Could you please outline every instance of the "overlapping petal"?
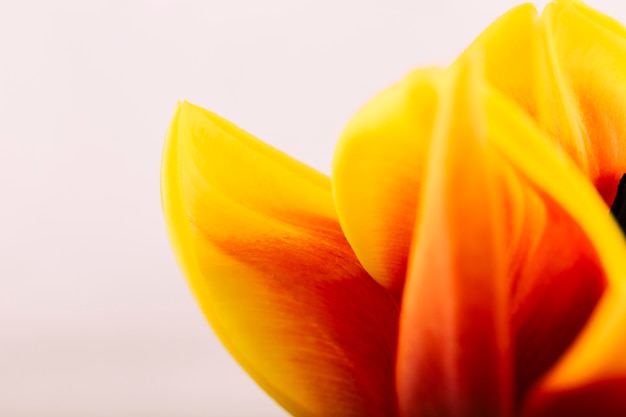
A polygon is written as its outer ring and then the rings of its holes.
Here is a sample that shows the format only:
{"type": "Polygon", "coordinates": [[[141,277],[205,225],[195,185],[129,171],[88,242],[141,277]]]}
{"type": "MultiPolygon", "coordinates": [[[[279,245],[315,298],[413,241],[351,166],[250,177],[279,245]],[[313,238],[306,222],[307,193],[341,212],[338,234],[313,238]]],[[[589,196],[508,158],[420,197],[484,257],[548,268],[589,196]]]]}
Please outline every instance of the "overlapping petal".
{"type": "Polygon", "coordinates": [[[587,137],[587,152],[590,158],[586,172],[609,204],[613,201],[619,180],[626,171],[626,106],[626,28],[616,21],[594,10],[577,0],[559,0],[547,6],[542,16],[542,20],[548,34],[554,57],[578,111],[587,137]]]}
{"type": "Polygon", "coordinates": [[[547,137],[564,151],[590,179],[608,204],[612,202],[619,179],[626,169],[626,146],[620,139],[625,134],[623,110],[626,106],[623,75],[626,71],[626,30],[618,23],[575,0],[559,0],[548,5],[540,17],[532,5],[526,4],[513,9],[495,22],[468,48],[467,54],[477,49],[485,51],[486,76],[491,84],[517,102],[548,133],[547,137]]]}
{"type": "Polygon", "coordinates": [[[626,171],[626,79],[626,28],[575,0],[556,0],[539,16],[530,4],[513,9],[488,28],[449,70],[418,70],[368,104],[348,124],[337,147],[331,180],[287,157],[216,116],[187,103],[180,104],[169,133],[163,162],[162,197],[170,237],[180,264],[205,314],[227,347],[251,376],[287,409],[297,415],[381,415],[465,417],[626,415],[626,248],[626,242],[604,203],[612,203],[620,176],[626,171]],[[402,301],[399,336],[397,302],[402,301]]]}
{"type": "Polygon", "coordinates": [[[585,171],[590,170],[590,144],[577,107],[572,97],[573,93],[564,78],[562,70],[556,59],[551,34],[531,4],[524,4],[513,9],[501,17],[482,33],[468,49],[465,54],[472,54],[478,48],[484,55],[486,78],[491,85],[503,92],[515,101],[548,133],[547,137],[563,150],[585,171]]]}
{"type": "MultiPolygon", "coordinates": [[[[626,246],[622,235],[600,198],[578,170],[568,165],[569,161],[558,154],[531,124],[521,123],[514,126],[501,125],[499,134],[491,135],[494,145],[519,173],[524,178],[560,212],[561,220],[548,222],[542,240],[554,244],[552,251],[544,251],[542,245],[526,261],[525,269],[536,269],[535,275],[539,280],[534,284],[545,292],[542,298],[531,294],[526,298],[531,302],[539,300],[539,305],[530,305],[529,309],[536,318],[525,334],[539,336],[537,347],[542,348],[564,339],[563,329],[580,329],[570,333],[571,343],[561,345],[565,348],[557,357],[553,366],[547,368],[543,381],[531,387],[533,399],[525,401],[531,404],[539,399],[544,407],[552,407],[557,399],[556,393],[565,385],[590,394],[589,389],[598,393],[596,387],[619,375],[626,375],[621,353],[626,351],[626,340],[623,336],[625,315],[623,291],[626,274],[626,266],[622,261],[626,256],[626,246]],[[597,292],[598,277],[603,279],[602,296],[591,310],[592,299],[597,292]],[[587,370],[586,378],[575,378],[571,372],[576,366],[587,370]],[[511,136],[503,133],[518,132],[523,140],[511,140],[511,136]],[[601,363],[610,364],[613,373],[603,372],[601,363]],[[581,360],[584,355],[592,360],[586,363],[581,360]],[[545,384],[546,381],[561,381],[553,385],[545,384]],[[563,229],[563,221],[567,221],[567,228],[563,229]],[[592,312],[588,319],[584,319],[588,312],[592,312]],[[551,316],[557,320],[551,322],[551,316]]],[[[503,100],[494,95],[488,108],[495,120],[506,121],[503,100]]],[[[590,395],[586,399],[588,408],[592,404],[599,406],[603,398],[590,395]]],[[[519,366],[532,366],[532,354],[519,360],[519,366]]],[[[532,406],[528,406],[525,416],[536,416],[532,406]]],[[[517,345],[523,344],[524,340],[518,338],[517,345]]],[[[553,408],[554,415],[560,415],[553,408]]]]}
{"type": "MultiPolygon", "coordinates": [[[[557,143],[594,184],[606,203],[613,202],[619,179],[626,170],[624,133],[626,54],[626,30],[621,24],[575,0],[558,0],[548,5],[540,18],[535,18],[530,6],[522,6],[500,19],[475,42],[474,47],[487,47],[487,63],[492,69],[488,76],[489,81],[523,107],[549,133],[548,140],[557,143]],[[535,108],[541,103],[554,103],[539,96],[543,89],[562,102],[559,108],[569,108],[570,119],[555,117],[548,125],[535,108]],[[549,126],[564,125],[568,123],[577,128],[569,138],[566,130],[555,130],[549,126]],[[506,68],[522,70],[525,75],[519,78],[506,72],[506,68]],[[513,40],[511,52],[505,54],[505,45],[513,40]],[[529,80],[527,91],[523,89],[524,76],[529,80]],[[540,51],[526,56],[525,51],[540,51]]],[[[605,221],[603,213],[591,209],[581,191],[584,184],[572,184],[569,188],[570,197],[562,195],[560,201],[595,247],[608,280],[607,288],[589,323],[567,351],[555,369],[534,392],[529,401],[528,415],[614,416],[626,414],[623,396],[625,388],[626,315],[625,279],[623,241],[605,221]]],[[[537,156],[550,153],[532,152],[538,143],[531,141],[516,148],[512,155],[527,155],[526,166],[535,168],[537,178],[550,182],[551,193],[563,193],[564,178],[551,172],[542,176],[539,171],[546,170],[547,161],[537,156]]],[[[529,328],[528,334],[537,334],[542,329],[541,322],[529,328]]],[[[570,248],[571,242],[566,233],[562,248],[570,248]]],[[[561,290],[575,287],[575,282],[559,286],[561,290]]],[[[548,259],[542,266],[548,269],[555,262],[548,259]]],[[[580,313],[581,308],[569,308],[570,314],[580,313]]]]}
{"type": "Polygon", "coordinates": [[[202,309],[224,344],[256,381],[285,408],[296,415],[315,416],[339,415],[344,416],[396,415],[393,374],[397,326],[397,308],[393,298],[363,270],[342,234],[336,217],[328,178],[278,152],[220,118],[188,103],[180,103],[172,123],[164,152],[162,175],[162,199],[168,230],[177,258],[202,309]]]}
{"type": "MultiPolygon", "coordinates": [[[[524,407],[528,393],[568,349],[587,322],[603,292],[611,293],[624,274],[614,259],[626,256],[623,240],[607,209],[591,186],[568,159],[559,154],[542,131],[515,103],[488,86],[480,76],[468,79],[467,63],[462,60],[452,68],[451,82],[443,83],[428,162],[428,167],[402,307],[397,375],[401,415],[440,416],[504,416],[514,414],[524,407]]],[[[608,332],[615,337],[620,334],[619,327],[611,327],[608,332]]],[[[612,308],[611,312],[621,318],[620,309],[612,308]]],[[[544,400],[548,391],[537,389],[544,400]]]]}
{"type": "Polygon", "coordinates": [[[415,138],[432,141],[432,149],[429,155],[423,195],[407,281],[403,297],[397,369],[398,397],[402,416],[446,417],[465,416],[511,416],[513,410],[512,359],[510,346],[504,236],[501,230],[502,208],[496,201],[493,159],[487,155],[484,109],[475,97],[473,79],[467,68],[459,73],[450,74],[439,83],[441,94],[432,138],[415,138]]]}
{"type": "Polygon", "coordinates": [[[430,138],[438,96],[433,86],[433,80],[440,76],[440,69],[416,70],[395,86],[383,92],[357,113],[343,131],[335,152],[332,176],[333,191],[342,228],[361,263],[374,279],[390,291],[396,298],[400,300],[405,278],[407,262],[415,220],[417,205],[421,192],[421,182],[429,145],[426,138],[430,138]]]}
{"type": "MultiPolygon", "coordinates": [[[[520,355],[529,336],[534,337],[539,351],[522,358],[518,357],[518,384],[523,383],[519,378],[523,373],[522,366],[532,368],[534,358],[540,358],[556,344],[563,343],[553,353],[554,366],[546,367],[547,380],[558,381],[585,392],[586,388],[593,389],[613,378],[626,375],[622,353],[626,350],[626,339],[623,331],[626,318],[623,295],[626,278],[626,245],[620,230],[600,198],[579,170],[570,165],[570,160],[557,152],[534,125],[523,118],[511,117],[513,109],[501,95],[487,94],[487,113],[493,121],[493,131],[489,136],[495,147],[502,156],[544,201],[546,206],[559,217],[548,217],[539,246],[526,260],[513,295],[513,303],[529,302],[526,308],[534,317],[524,335],[516,325],[514,304],[513,315],[513,330],[516,334],[516,355],[520,355]],[[588,371],[586,378],[576,379],[566,371],[569,363],[588,371]],[[544,294],[527,293],[519,286],[524,280],[544,294]],[[611,364],[612,373],[602,372],[600,363],[611,364]],[[603,285],[602,296],[593,307],[594,299],[599,293],[598,285],[603,285]],[[586,363],[581,360],[584,355],[592,360],[586,363]]],[[[544,383],[535,386],[533,396],[544,400],[543,405],[551,404],[557,384],[551,386],[544,383]]],[[[603,397],[586,397],[597,405],[603,397]]],[[[535,216],[538,211],[528,210],[529,217],[535,216]]],[[[530,416],[534,415],[531,409],[524,414],[530,416]]],[[[523,308],[517,310],[523,319],[523,308]]],[[[523,320],[517,326],[524,326],[523,320]]]]}

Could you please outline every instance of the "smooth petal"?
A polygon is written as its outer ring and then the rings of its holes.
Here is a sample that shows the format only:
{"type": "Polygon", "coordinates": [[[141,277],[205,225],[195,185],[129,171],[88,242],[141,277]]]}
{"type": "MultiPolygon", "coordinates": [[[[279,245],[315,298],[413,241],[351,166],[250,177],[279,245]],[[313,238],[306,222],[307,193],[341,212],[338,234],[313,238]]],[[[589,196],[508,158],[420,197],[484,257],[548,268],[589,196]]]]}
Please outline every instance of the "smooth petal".
{"type": "Polygon", "coordinates": [[[587,152],[590,157],[585,171],[608,203],[612,202],[621,176],[626,172],[626,90],[626,28],[616,21],[575,0],[559,0],[547,6],[542,17],[554,54],[555,61],[577,107],[587,136],[587,152]]]}
{"type": "Polygon", "coordinates": [[[511,98],[531,115],[540,127],[547,131],[548,137],[570,156],[578,166],[586,172],[590,169],[589,153],[590,144],[574,95],[557,60],[554,43],[550,32],[546,27],[543,16],[539,17],[533,6],[528,3],[513,9],[498,20],[478,38],[474,45],[484,51],[486,63],[486,77],[488,82],[511,98]]]}
{"type": "Polygon", "coordinates": [[[169,236],[179,263],[204,313],[227,348],[255,380],[287,410],[298,416],[365,416],[396,415],[393,381],[393,363],[396,342],[397,308],[391,296],[363,270],[341,232],[334,209],[328,178],[284,155],[213,114],[187,103],[181,103],[176,111],[165,146],[162,171],[162,199],[169,236]]]}
{"type": "Polygon", "coordinates": [[[595,185],[607,204],[613,201],[619,180],[626,169],[625,117],[626,99],[625,77],[626,71],[626,29],[617,22],[576,0],[558,0],[548,5],[542,15],[538,16],[533,6],[526,4],[513,9],[495,22],[468,48],[468,54],[476,49],[485,50],[486,79],[494,86],[519,104],[548,134],[547,138],[567,154],[595,185]]]}
{"type": "Polygon", "coordinates": [[[511,416],[513,411],[513,395],[508,314],[508,293],[502,231],[499,227],[503,209],[494,201],[496,197],[492,162],[485,141],[485,117],[475,98],[473,75],[468,66],[440,83],[441,97],[436,119],[420,211],[406,287],[403,298],[397,366],[397,384],[401,416],[439,417],[466,416],[511,416]]]}
{"type": "MultiPolygon", "coordinates": [[[[570,166],[569,161],[558,154],[530,123],[520,123],[508,126],[502,125],[498,130],[501,134],[492,135],[494,145],[507,160],[542,194],[548,197],[559,209],[563,218],[569,220],[570,231],[566,234],[556,233],[548,228],[548,239],[553,235],[561,243],[556,252],[537,251],[543,276],[539,284],[543,286],[560,266],[566,266],[553,292],[546,293],[544,306],[551,307],[566,327],[581,321],[581,314],[585,309],[585,302],[590,303],[584,292],[589,290],[592,295],[600,274],[605,287],[601,297],[575,338],[538,384],[533,388],[526,401],[524,416],[593,415],[622,415],[626,404],[622,396],[616,394],[624,388],[623,379],[626,374],[626,361],[623,354],[626,350],[626,292],[624,288],[626,284],[626,243],[619,229],[600,198],[585,179],[580,171],[570,166]],[[570,297],[570,303],[562,304],[564,290],[577,292],[579,297],[570,297]],[[503,133],[516,131],[525,140],[513,140],[503,133]],[[619,411],[615,414],[608,413],[611,409],[619,411]],[[593,409],[593,413],[584,413],[593,409]]],[[[495,120],[506,120],[504,101],[493,94],[489,108],[495,120]]],[[[550,317],[541,306],[533,306],[539,326],[532,326],[533,332],[547,330],[544,323],[550,323],[550,317]]],[[[555,340],[562,336],[562,328],[555,327],[547,334],[555,340]]],[[[535,259],[531,257],[528,261],[532,269],[535,259]]]]}
{"type": "Polygon", "coordinates": [[[424,193],[402,306],[397,374],[401,414],[425,416],[498,416],[516,414],[524,405],[527,394],[568,349],[587,322],[603,293],[619,276],[613,256],[624,256],[624,243],[618,228],[592,186],[536,125],[519,106],[486,83],[480,71],[474,70],[474,78],[467,76],[467,61],[460,60],[452,69],[458,80],[443,87],[441,103],[451,103],[438,109],[424,193]],[[507,382],[507,373],[513,377],[514,385],[507,382]]]}
{"type": "Polygon", "coordinates": [[[333,163],[332,182],[337,209],[342,229],[361,263],[374,279],[390,291],[396,298],[400,298],[405,279],[407,262],[421,187],[424,166],[429,144],[425,139],[430,137],[432,128],[437,99],[432,80],[438,77],[440,71],[431,69],[415,71],[398,84],[380,94],[353,117],[344,130],[338,143],[333,163]]]}
{"type": "Polygon", "coordinates": [[[548,110],[543,108],[551,92],[545,89],[549,84],[549,68],[545,61],[545,47],[539,28],[539,19],[535,7],[531,4],[523,4],[512,9],[500,17],[485,30],[479,36],[467,49],[458,60],[464,60],[470,55],[478,53],[483,54],[484,75],[488,82],[494,87],[503,92],[531,115],[539,117],[545,117],[544,112],[548,110]]]}

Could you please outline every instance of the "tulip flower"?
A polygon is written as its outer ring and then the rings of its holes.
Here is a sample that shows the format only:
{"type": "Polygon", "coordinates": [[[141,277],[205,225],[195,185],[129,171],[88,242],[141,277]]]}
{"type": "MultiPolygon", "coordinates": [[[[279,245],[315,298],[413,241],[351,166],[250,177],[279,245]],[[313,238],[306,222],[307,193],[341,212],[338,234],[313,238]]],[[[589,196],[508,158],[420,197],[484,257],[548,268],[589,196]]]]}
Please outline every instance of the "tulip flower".
{"type": "Polygon", "coordinates": [[[539,18],[529,5],[514,9],[490,26],[449,69],[419,69],[376,97],[355,115],[339,138],[330,178],[278,151],[215,114],[186,102],[179,103],[167,135],[162,164],[161,191],[166,225],[175,255],[201,308],[222,342],[252,378],[289,412],[297,416],[402,416],[470,417],[625,416],[626,407],[626,241],[610,211],[626,161],[622,140],[626,63],[622,26],[575,1],[556,1],[539,18]]]}

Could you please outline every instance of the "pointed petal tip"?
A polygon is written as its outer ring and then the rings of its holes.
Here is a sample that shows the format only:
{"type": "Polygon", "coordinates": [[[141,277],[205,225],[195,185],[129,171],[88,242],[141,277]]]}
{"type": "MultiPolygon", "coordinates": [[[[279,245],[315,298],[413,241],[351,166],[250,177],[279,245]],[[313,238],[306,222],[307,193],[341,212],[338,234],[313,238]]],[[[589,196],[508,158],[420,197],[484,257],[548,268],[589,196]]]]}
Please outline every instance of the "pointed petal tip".
{"type": "Polygon", "coordinates": [[[337,222],[328,178],[255,138],[219,116],[185,101],[179,101],[165,142],[162,176],[162,193],[168,234],[180,267],[205,315],[224,344],[249,374],[278,402],[296,415],[322,416],[337,412],[347,415],[395,415],[392,374],[397,314],[395,303],[362,269],[344,238],[337,222]]]}

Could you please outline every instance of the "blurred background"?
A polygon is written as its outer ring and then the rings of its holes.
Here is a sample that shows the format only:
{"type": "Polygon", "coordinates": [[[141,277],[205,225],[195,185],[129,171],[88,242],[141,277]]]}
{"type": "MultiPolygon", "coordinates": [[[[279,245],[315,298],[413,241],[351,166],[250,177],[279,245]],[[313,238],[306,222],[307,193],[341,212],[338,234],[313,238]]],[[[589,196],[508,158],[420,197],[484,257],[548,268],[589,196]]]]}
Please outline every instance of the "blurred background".
{"type": "MultiPolygon", "coordinates": [[[[165,234],[159,198],[159,165],[164,134],[178,99],[185,99],[218,113],[271,144],[327,173],[336,139],[345,122],[367,99],[417,66],[449,63],[485,26],[519,1],[388,0],[70,1],[1,1],[0,9],[0,417],[175,416],[282,416],[286,415],[237,365],[217,340],[198,309],[176,265],[165,234]]],[[[626,6],[613,0],[589,0],[589,4],[625,22],[626,6]]]]}

